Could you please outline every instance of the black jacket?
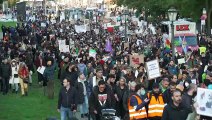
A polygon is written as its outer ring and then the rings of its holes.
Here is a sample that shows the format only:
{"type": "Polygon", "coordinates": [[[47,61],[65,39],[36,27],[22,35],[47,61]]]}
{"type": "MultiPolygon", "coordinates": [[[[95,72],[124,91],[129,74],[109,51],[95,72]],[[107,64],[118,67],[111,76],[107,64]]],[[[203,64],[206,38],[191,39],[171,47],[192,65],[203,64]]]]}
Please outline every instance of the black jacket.
{"type": "Polygon", "coordinates": [[[189,113],[193,111],[192,110],[184,107],[181,105],[177,107],[177,105],[176,107],[173,103],[169,103],[171,104],[166,105],[163,111],[162,119],[160,120],[186,120],[189,113]]]}
{"type": "Polygon", "coordinates": [[[124,89],[120,89],[122,88],[120,86],[116,86],[115,92],[117,95],[119,99],[119,101],[122,101],[123,102],[124,93],[128,90],[128,86],[125,86],[124,89]]]}
{"type": "Polygon", "coordinates": [[[115,101],[114,94],[113,94],[108,86],[105,88],[104,92],[99,92],[98,86],[95,86],[93,89],[93,91],[90,96],[89,99],[89,108],[91,113],[93,113],[94,109],[95,110],[99,113],[97,114],[101,114],[101,110],[104,109],[114,109],[115,107],[115,101]],[[103,95],[101,94],[107,94],[107,98],[105,104],[101,105],[98,98],[99,95],[103,95]]]}
{"type": "Polygon", "coordinates": [[[6,64],[2,63],[0,67],[0,76],[4,78],[9,78],[10,77],[12,73],[11,69],[11,65],[10,64],[6,64]]]}
{"type": "Polygon", "coordinates": [[[172,102],[172,94],[170,90],[171,89],[167,89],[163,94],[164,103],[168,103],[167,104],[171,102],[172,102]]]}
{"type": "MultiPolygon", "coordinates": [[[[78,96],[77,94],[78,99],[77,100],[77,104],[83,104],[85,100],[84,97],[85,97],[84,92],[83,83],[82,83],[78,81],[78,83],[77,81],[75,85],[74,85],[77,91],[78,96]]],[[[88,81],[84,81],[85,86],[86,90],[86,95],[88,95],[88,81]]]]}
{"type": "Polygon", "coordinates": [[[131,95],[135,93],[136,92],[134,92],[130,90],[126,90],[123,95],[123,107],[126,112],[128,112],[128,99],[131,95]]]}
{"type": "Polygon", "coordinates": [[[76,83],[78,78],[78,72],[77,71],[69,72],[68,69],[63,73],[60,74],[62,74],[61,79],[62,82],[65,78],[67,78],[71,80],[71,84],[73,87],[76,83]]]}
{"type": "Polygon", "coordinates": [[[62,106],[66,108],[69,108],[73,110],[74,108],[76,111],[77,103],[77,92],[75,88],[74,87],[70,87],[68,91],[67,90],[64,86],[63,89],[62,87],[59,93],[58,105],[58,109],[62,108],[60,107],[62,106]]]}
{"type": "Polygon", "coordinates": [[[193,103],[192,98],[193,100],[193,97],[189,95],[187,94],[189,93],[186,93],[182,95],[182,106],[187,108],[191,108],[191,107],[193,103]]]}

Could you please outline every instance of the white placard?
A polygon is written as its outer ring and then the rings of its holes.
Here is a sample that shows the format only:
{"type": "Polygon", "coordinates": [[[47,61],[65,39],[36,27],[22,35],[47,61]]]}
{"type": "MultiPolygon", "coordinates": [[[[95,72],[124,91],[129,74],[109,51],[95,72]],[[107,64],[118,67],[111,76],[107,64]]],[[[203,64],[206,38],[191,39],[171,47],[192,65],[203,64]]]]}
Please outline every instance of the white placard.
{"type": "Polygon", "coordinates": [[[78,33],[86,32],[86,26],[84,25],[75,25],[75,31],[78,33]]]}
{"type": "Polygon", "coordinates": [[[41,23],[41,27],[46,27],[46,23],[41,23]]]}
{"type": "Polygon", "coordinates": [[[192,79],[191,82],[195,84],[197,84],[197,83],[196,79],[192,79]]]}
{"type": "Polygon", "coordinates": [[[182,58],[178,59],[178,64],[181,64],[185,63],[185,58],[182,58]]]}
{"type": "Polygon", "coordinates": [[[198,106],[196,110],[197,110],[197,113],[201,115],[208,116],[212,117],[212,90],[202,88],[198,88],[197,91],[197,102],[198,106]]]}
{"type": "Polygon", "coordinates": [[[161,76],[159,64],[159,63],[157,59],[155,60],[151,60],[153,61],[146,62],[146,67],[149,81],[150,80],[151,80],[161,76]]]}
{"type": "Polygon", "coordinates": [[[66,45],[66,41],[64,40],[58,40],[59,48],[60,52],[65,45],[66,45]]]}
{"type": "Polygon", "coordinates": [[[69,45],[63,45],[62,47],[61,45],[61,50],[59,51],[65,53],[70,52],[69,45]]]}
{"type": "Polygon", "coordinates": [[[43,65],[42,67],[38,67],[37,72],[40,72],[38,73],[43,74],[45,70],[45,67],[43,65]]]}

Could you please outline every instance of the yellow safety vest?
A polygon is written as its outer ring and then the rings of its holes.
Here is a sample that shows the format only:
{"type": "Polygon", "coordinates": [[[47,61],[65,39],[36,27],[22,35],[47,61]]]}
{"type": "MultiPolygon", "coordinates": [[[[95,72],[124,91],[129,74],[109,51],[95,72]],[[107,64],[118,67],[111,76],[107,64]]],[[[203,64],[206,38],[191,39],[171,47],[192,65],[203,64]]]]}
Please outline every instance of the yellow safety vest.
{"type": "Polygon", "coordinates": [[[140,110],[136,111],[136,107],[138,106],[131,106],[130,103],[131,97],[134,96],[137,100],[138,105],[140,105],[142,102],[141,98],[136,95],[132,95],[128,100],[128,107],[130,120],[135,120],[145,118],[147,118],[147,115],[145,107],[144,107],[140,110]]]}

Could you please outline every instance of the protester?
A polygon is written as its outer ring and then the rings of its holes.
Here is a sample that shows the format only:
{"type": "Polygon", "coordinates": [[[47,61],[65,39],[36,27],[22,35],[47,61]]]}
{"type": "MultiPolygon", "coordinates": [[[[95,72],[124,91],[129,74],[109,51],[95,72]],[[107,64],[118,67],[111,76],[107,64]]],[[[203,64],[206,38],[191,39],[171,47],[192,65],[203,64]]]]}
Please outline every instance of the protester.
{"type": "MultiPolygon", "coordinates": [[[[61,102],[60,110],[66,112],[61,112],[61,116],[65,119],[64,114],[73,113],[70,109],[71,104],[79,105],[81,117],[85,117],[89,112],[93,118],[99,120],[101,116],[101,109],[105,108],[114,108],[116,111],[116,115],[125,120],[131,119],[128,108],[129,98],[133,98],[135,100],[132,95],[136,95],[139,101],[144,101],[147,96],[149,100],[148,104],[144,107],[147,111],[147,119],[152,120],[160,120],[162,116],[165,104],[169,105],[167,109],[173,107],[171,104],[175,104],[177,98],[172,99],[172,95],[177,88],[183,92],[182,105],[188,107],[187,100],[192,98],[188,95],[196,93],[196,89],[191,89],[193,83],[200,87],[205,89],[209,88],[212,83],[211,42],[208,37],[204,36],[198,37],[199,43],[197,46],[188,46],[190,39],[195,40],[194,37],[188,39],[187,35],[181,43],[180,37],[175,39],[176,46],[175,53],[170,49],[172,45],[165,45],[170,42],[168,33],[160,23],[147,23],[143,20],[135,21],[136,17],[128,17],[127,26],[128,30],[126,39],[121,18],[119,17],[120,26],[110,27],[105,27],[107,20],[107,16],[103,15],[94,23],[91,19],[90,23],[90,30],[85,29],[86,24],[86,20],[66,21],[61,19],[62,11],[58,13],[56,20],[51,15],[47,21],[42,9],[36,16],[34,20],[27,20],[25,24],[18,23],[16,27],[8,27],[2,25],[3,38],[0,42],[0,58],[1,66],[0,70],[1,84],[1,88],[5,95],[9,90],[9,79],[13,89],[18,93],[18,82],[15,78],[15,66],[12,66],[15,58],[17,65],[20,64],[18,68],[18,79],[20,79],[21,91],[22,95],[27,95],[28,91],[25,89],[33,82],[33,90],[37,84],[31,77],[35,75],[34,64],[37,71],[38,84],[44,86],[44,96],[47,92],[49,98],[53,98],[56,91],[54,87],[58,82],[54,75],[58,73],[58,79],[68,90],[61,88],[62,93],[69,92],[76,88],[77,94],[75,98],[79,99],[69,104],[61,102]],[[160,72],[160,76],[150,79],[150,69],[147,69],[146,63],[156,59],[157,58],[160,72]],[[106,106],[103,105],[104,101],[100,95],[107,94],[106,106]],[[135,92],[135,88],[136,84],[142,84],[142,88],[135,92]],[[151,26],[158,28],[155,33],[151,26]],[[183,46],[185,41],[188,43],[184,49],[183,46]],[[89,104],[86,102],[89,97],[89,104]],[[142,94],[138,94],[139,90],[142,94]],[[101,99],[99,100],[99,94],[101,99]],[[27,65],[22,65],[24,63],[27,65]]],[[[121,15],[123,11],[117,9],[112,11],[114,18],[121,15]]],[[[111,22],[118,23],[113,18],[109,18],[111,22]]],[[[61,99],[67,102],[64,95],[61,99]]],[[[207,119],[205,115],[200,117],[207,119]]],[[[134,14],[131,10],[130,16],[134,14]]],[[[73,118],[73,115],[68,116],[73,118]]]]}
{"type": "Polygon", "coordinates": [[[165,106],[165,107],[163,111],[162,119],[160,120],[186,120],[188,115],[191,111],[191,108],[186,108],[181,105],[182,101],[182,95],[181,91],[177,90],[176,89],[173,93],[172,100],[174,101],[172,102],[165,106]]]}
{"type": "Polygon", "coordinates": [[[11,67],[12,73],[9,83],[12,85],[13,93],[17,93],[16,94],[18,93],[19,85],[17,84],[21,83],[19,81],[18,70],[19,72],[19,66],[16,60],[14,58],[11,62],[11,67]]]}
{"type": "Polygon", "coordinates": [[[111,91],[109,87],[109,85],[107,88],[106,83],[104,80],[100,80],[98,83],[97,87],[96,85],[95,87],[89,98],[89,105],[90,113],[92,117],[93,120],[100,120],[101,118],[101,113],[102,115],[101,110],[104,109],[114,109],[115,107],[115,100],[114,95],[111,91]]]}
{"type": "Polygon", "coordinates": [[[126,115],[125,113],[124,119],[129,119],[129,113],[128,106],[127,102],[128,104],[128,99],[131,95],[135,93],[135,90],[136,82],[133,82],[129,83],[129,90],[125,91],[123,97],[123,107],[125,111],[126,115]]]}
{"type": "Polygon", "coordinates": [[[29,73],[30,75],[28,68],[24,62],[20,63],[20,64],[18,73],[21,87],[21,92],[22,96],[25,96],[23,95],[28,96],[28,89],[29,77],[29,73]]]}
{"type": "Polygon", "coordinates": [[[123,103],[124,101],[123,102],[124,97],[124,93],[128,91],[128,87],[126,81],[127,80],[123,77],[122,76],[118,82],[117,81],[117,86],[115,90],[116,105],[117,115],[121,117],[123,120],[124,118],[124,116],[126,113],[124,109],[123,103]]]}
{"type": "Polygon", "coordinates": [[[12,72],[11,69],[11,65],[9,64],[7,59],[4,59],[3,62],[3,64],[1,64],[0,71],[0,76],[2,80],[1,87],[2,85],[3,95],[6,95],[8,93],[9,89],[9,80],[11,76],[12,72]]]}
{"type": "Polygon", "coordinates": [[[144,92],[142,91],[145,91],[143,86],[141,84],[137,84],[139,85],[136,85],[135,90],[136,94],[132,94],[128,101],[130,102],[128,102],[128,106],[129,112],[130,120],[135,120],[133,119],[140,120],[146,120],[147,116],[147,112],[145,108],[145,105],[147,105],[149,101],[149,100],[150,99],[146,98],[143,100],[140,96],[145,94],[143,94],[144,92]]]}
{"type": "Polygon", "coordinates": [[[160,89],[162,92],[163,93],[168,89],[169,83],[170,82],[169,79],[170,78],[164,77],[160,84],[160,89]]]}
{"type": "Polygon", "coordinates": [[[175,92],[177,84],[174,82],[170,82],[169,87],[163,94],[164,102],[164,103],[168,104],[168,103],[172,102],[172,95],[174,90],[175,92]]]}
{"type": "Polygon", "coordinates": [[[44,87],[44,91],[45,93],[45,88],[47,85],[47,91],[48,97],[49,99],[53,99],[54,97],[54,76],[56,64],[54,60],[49,59],[47,62],[47,66],[43,74],[45,78],[44,85],[43,83],[44,87]]]}
{"type": "Polygon", "coordinates": [[[57,109],[59,113],[60,111],[61,116],[61,120],[72,119],[73,113],[76,112],[77,108],[77,92],[75,88],[70,85],[70,82],[72,82],[68,79],[64,79],[63,82],[63,87],[61,88],[59,93],[58,104],[57,109]]]}
{"type": "Polygon", "coordinates": [[[164,99],[162,95],[160,88],[159,90],[159,85],[158,83],[154,83],[153,85],[153,89],[152,92],[147,94],[149,100],[148,109],[148,116],[149,120],[161,120],[163,112],[163,110],[165,106],[164,99]]]}
{"type": "Polygon", "coordinates": [[[81,117],[81,118],[85,118],[83,117],[88,116],[88,92],[87,94],[88,90],[88,84],[89,84],[85,77],[84,73],[80,73],[79,75],[78,82],[77,81],[76,85],[74,85],[76,88],[78,96],[78,103],[80,111],[81,117]]]}

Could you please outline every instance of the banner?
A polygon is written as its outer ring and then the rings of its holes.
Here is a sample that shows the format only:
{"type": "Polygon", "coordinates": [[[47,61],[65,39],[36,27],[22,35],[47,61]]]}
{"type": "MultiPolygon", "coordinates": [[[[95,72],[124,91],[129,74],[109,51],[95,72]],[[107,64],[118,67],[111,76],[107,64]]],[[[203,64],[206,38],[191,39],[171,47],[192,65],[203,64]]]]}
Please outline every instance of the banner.
{"type": "Polygon", "coordinates": [[[92,49],[91,49],[89,51],[89,56],[95,58],[96,58],[96,53],[97,55],[96,50],[92,49]]]}
{"type": "Polygon", "coordinates": [[[86,30],[86,26],[84,25],[75,25],[75,30],[77,33],[81,33],[84,32],[85,34],[86,30]]]}
{"type": "Polygon", "coordinates": [[[135,67],[139,67],[140,65],[140,63],[144,63],[144,55],[143,54],[141,55],[130,55],[130,66],[135,67]]]}
{"type": "Polygon", "coordinates": [[[197,90],[197,102],[198,106],[197,109],[197,113],[201,115],[208,116],[212,117],[212,90],[209,89],[199,88],[197,90]]]}
{"type": "Polygon", "coordinates": [[[179,36],[179,34],[183,35],[188,34],[194,34],[195,36],[196,32],[196,23],[194,22],[188,22],[190,23],[184,22],[186,23],[180,22],[182,23],[175,23],[174,28],[174,32],[175,36],[179,36]]]}
{"type": "Polygon", "coordinates": [[[158,60],[157,59],[155,60],[151,60],[153,61],[146,62],[146,68],[148,76],[148,79],[151,80],[161,76],[159,64],[158,60]]]}

